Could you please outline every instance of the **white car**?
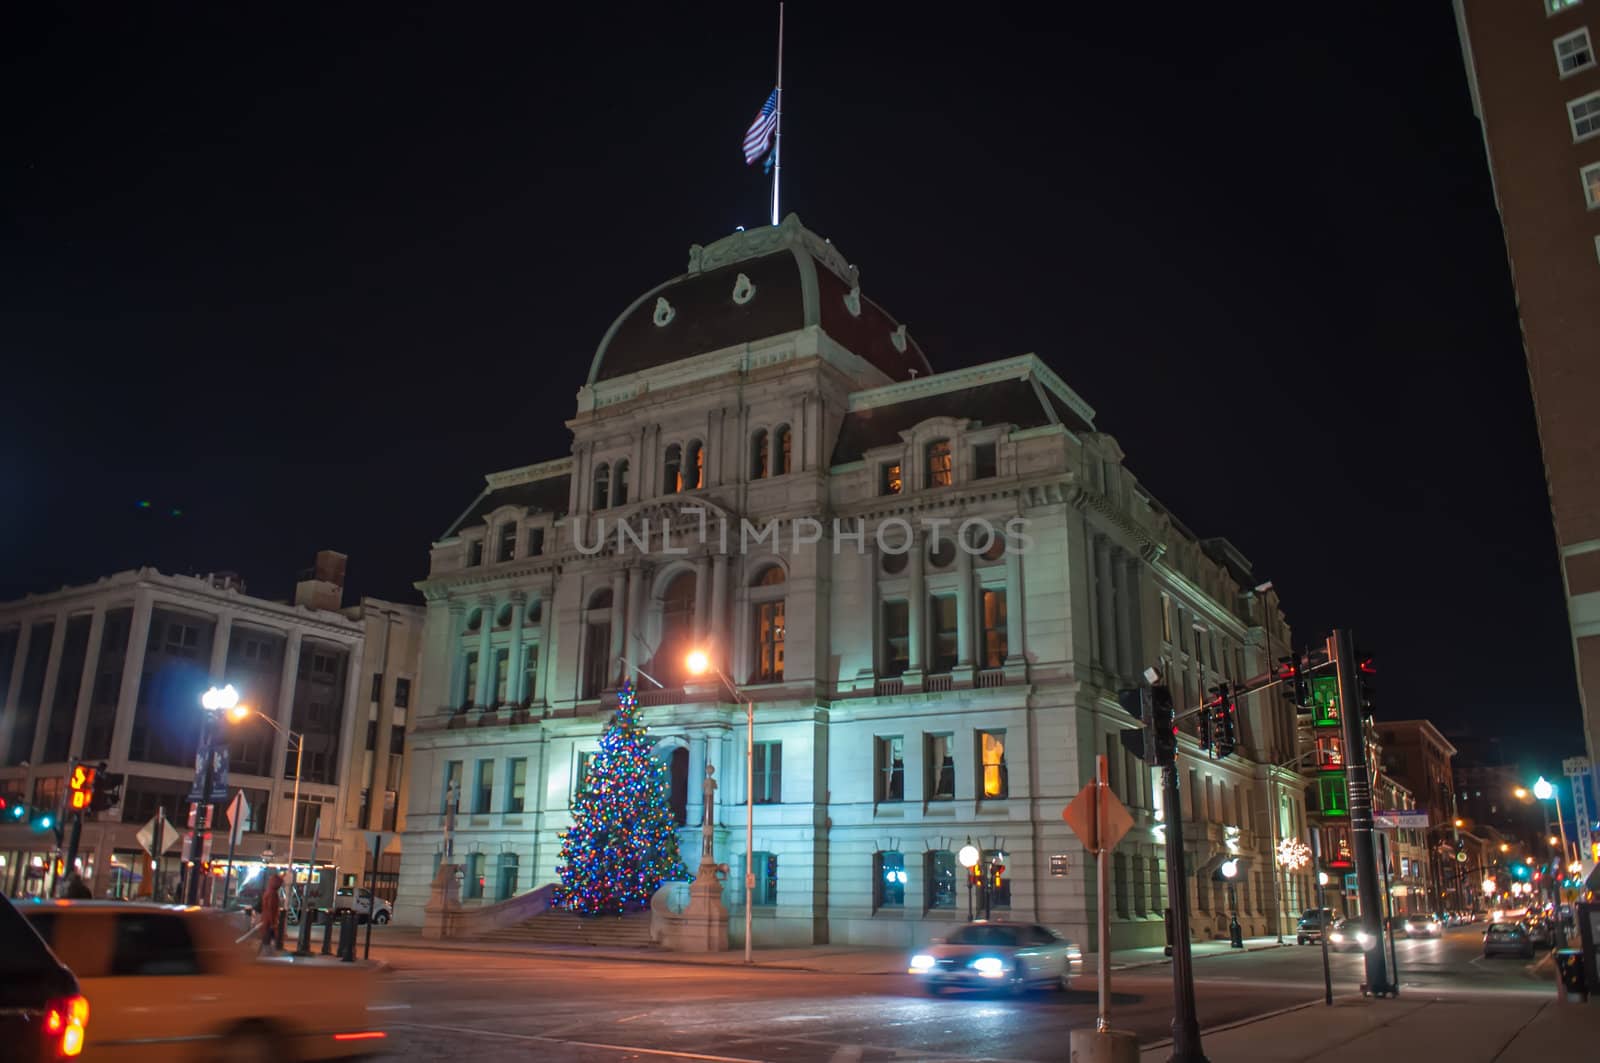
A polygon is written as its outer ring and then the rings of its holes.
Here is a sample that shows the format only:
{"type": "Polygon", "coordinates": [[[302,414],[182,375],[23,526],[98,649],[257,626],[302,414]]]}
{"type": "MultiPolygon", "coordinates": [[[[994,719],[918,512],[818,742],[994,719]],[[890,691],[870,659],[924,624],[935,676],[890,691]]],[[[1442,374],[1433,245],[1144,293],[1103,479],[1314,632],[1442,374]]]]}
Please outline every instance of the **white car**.
{"type": "Polygon", "coordinates": [[[238,922],[218,912],[176,906],[61,900],[17,907],[77,978],[92,1017],[85,1030],[84,1059],[126,1062],[145,1061],[324,1059],[371,1053],[386,1048],[386,1033],[372,1025],[374,968],[320,957],[309,962],[285,956],[257,959],[258,938],[239,939],[238,922]]]}
{"type": "Polygon", "coordinates": [[[928,993],[937,993],[946,988],[1008,987],[1017,993],[1038,986],[1066,989],[1082,964],[1082,949],[1048,928],[1032,924],[977,921],[963,926],[911,957],[908,972],[919,977],[928,993]]]}
{"type": "Polygon", "coordinates": [[[358,890],[342,889],[337,891],[334,906],[335,911],[356,910],[358,922],[365,922],[369,917],[374,924],[383,925],[389,923],[393,915],[392,904],[381,898],[375,898],[370,890],[363,888],[358,890]]]}

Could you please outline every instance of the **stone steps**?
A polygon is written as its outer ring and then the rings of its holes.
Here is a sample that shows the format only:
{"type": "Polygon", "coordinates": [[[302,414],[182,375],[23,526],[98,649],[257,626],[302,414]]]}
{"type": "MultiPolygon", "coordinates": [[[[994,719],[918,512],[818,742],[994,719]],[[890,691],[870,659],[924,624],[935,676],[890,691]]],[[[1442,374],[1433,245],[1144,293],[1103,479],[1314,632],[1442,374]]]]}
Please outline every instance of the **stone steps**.
{"type": "Polygon", "coordinates": [[[646,912],[615,916],[582,917],[566,911],[548,911],[517,925],[494,931],[482,936],[478,940],[550,945],[575,945],[650,948],[650,914],[646,912]]]}

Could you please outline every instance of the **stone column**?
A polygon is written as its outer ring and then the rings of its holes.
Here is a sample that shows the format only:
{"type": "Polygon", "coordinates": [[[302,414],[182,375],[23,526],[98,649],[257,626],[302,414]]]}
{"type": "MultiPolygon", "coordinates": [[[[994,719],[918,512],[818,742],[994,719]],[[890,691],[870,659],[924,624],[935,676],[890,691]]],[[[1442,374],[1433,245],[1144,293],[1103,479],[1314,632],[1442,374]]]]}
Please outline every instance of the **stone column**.
{"type": "Polygon", "coordinates": [[[708,632],[708,618],[710,614],[710,598],[711,594],[709,557],[703,556],[695,561],[695,597],[694,634],[696,643],[701,645],[705,643],[708,632]]]}
{"type": "Polygon", "coordinates": [[[555,656],[552,643],[553,619],[555,611],[554,584],[551,589],[542,593],[540,601],[541,612],[539,652],[540,656],[539,667],[536,677],[537,688],[536,697],[542,704],[548,701],[548,692],[551,673],[555,666],[555,656]]]}
{"type": "Polygon", "coordinates": [[[225,673],[233,616],[232,612],[223,612],[217,616],[213,636],[213,640],[210,658],[209,672],[212,682],[219,684],[226,681],[225,673]]]}
{"type": "MultiPolygon", "coordinates": [[[[15,709],[19,696],[31,639],[32,619],[24,618],[21,622],[16,653],[4,704],[0,713],[0,757],[8,757],[11,731],[15,724],[16,714],[15,709]]],[[[6,886],[4,876],[0,876],[0,889],[6,886]]]]}
{"type": "Polygon", "coordinates": [[[441,642],[442,650],[441,663],[448,677],[448,682],[442,693],[443,703],[453,710],[460,707],[464,700],[464,661],[460,646],[466,611],[465,604],[457,599],[447,603],[448,626],[441,642]]]}
{"type": "Polygon", "coordinates": [[[623,656],[625,648],[624,635],[627,576],[625,570],[619,569],[612,574],[611,593],[612,604],[611,608],[609,660],[607,664],[607,674],[614,677],[620,673],[619,657],[623,656]]]}
{"type": "Polygon", "coordinates": [[[1020,553],[1009,544],[1005,551],[1006,581],[1006,603],[1007,663],[1025,663],[1023,642],[1023,610],[1022,558],[1020,553]]]}
{"type": "Polygon", "coordinates": [[[957,670],[965,681],[970,681],[973,664],[973,634],[976,614],[974,608],[973,566],[972,557],[962,542],[957,541],[957,577],[956,598],[957,620],[957,670]]]}
{"type": "Polygon", "coordinates": [[[474,700],[477,707],[491,706],[494,702],[494,663],[492,657],[491,635],[495,619],[495,603],[491,597],[483,597],[479,602],[481,613],[477,662],[476,690],[474,700]]]}
{"type": "Polygon", "coordinates": [[[122,771],[128,763],[131,734],[137,709],[137,701],[143,675],[143,666],[148,640],[154,602],[148,591],[141,590],[136,593],[131,617],[128,644],[125,655],[114,727],[109,768],[114,771],[122,771]]]}
{"type": "Polygon", "coordinates": [[[30,759],[32,764],[38,765],[42,763],[51,716],[54,710],[55,692],[58,684],[61,659],[63,654],[66,630],[69,613],[64,609],[57,612],[53,617],[51,647],[48,655],[41,698],[36,714],[32,748],[30,759]]]}
{"type": "Polygon", "coordinates": [[[686,825],[691,826],[704,822],[705,807],[703,789],[697,782],[704,779],[709,737],[690,735],[688,739],[688,779],[686,813],[686,825]]]}
{"type": "Polygon", "coordinates": [[[1096,564],[1096,576],[1095,581],[1101,639],[1099,664],[1103,671],[1117,673],[1117,647],[1115,605],[1115,585],[1110,543],[1102,536],[1096,536],[1094,546],[1094,553],[1096,564]]]}
{"type": "MultiPolygon", "coordinates": [[[[281,797],[285,792],[284,768],[289,748],[288,733],[293,724],[293,709],[297,683],[299,661],[302,649],[303,631],[294,627],[286,635],[279,683],[278,704],[272,712],[280,728],[274,731],[273,758],[269,763],[269,775],[274,779],[273,788],[280,800],[276,803],[281,804],[281,797]]],[[[289,821],[285,820],[285,832],[289,821]]]]}
{"type": "Polygon", "coordinates": [[[926,609],[925,558],[923,542],[920,535],[913,533],[909,558],[908,599],[908,666],[907,679],[920,687],[924,666],[924,645],[926,633],[926,609]]]}
{"type": "MultiPolygon", "coordinates": [[[[713,660],[727,672],[732,666],[730,650],[732,645],[732,630],[728,618],[727,593],[729,558],[724,554],[717,554],[713,560],[711,591],[709,634],[713,649],[713,660]]],[[[691,780],[703,776],[703,767],[698,777],[691,772],[691,780]]]]}
{"type": "Polygon", "coordinates": [[[103,599],[96,603],[91,619],[76,705],[74,711],[74,722],[69,747],[70,755],[80,755],[86,728],[88,711],[91,704],[103,638],[106,607],[103,599]]]}
{"type": "Polygon", "coordinates": [[[520,705],[525,695],[522,689],[522,684],[524,672],[522,659],[523,651],[523,629],[525,621],[527,600],[524,592],[514,590],[510,597],[512,605],[512,614],[508,661],[507,702],[513,705],[520,705]]]}
{"type": "Polygon", "coordinates": [[[640,609],[639,602],[644,573],[637,563],[629,566],[626,572],[626,591],[623,603],[624,615],[624,635],[622,641],[622,655],[635,666],[644,666],[645,662],[639,660],[643,644],[639,635],[640,609]]]}

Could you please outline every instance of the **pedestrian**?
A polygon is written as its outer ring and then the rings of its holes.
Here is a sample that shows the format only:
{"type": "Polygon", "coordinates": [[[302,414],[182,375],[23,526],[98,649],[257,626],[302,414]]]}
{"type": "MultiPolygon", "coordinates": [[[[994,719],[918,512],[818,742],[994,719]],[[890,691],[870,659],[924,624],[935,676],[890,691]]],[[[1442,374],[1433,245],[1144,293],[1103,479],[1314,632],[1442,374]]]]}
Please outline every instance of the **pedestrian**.
{"type": "Polygon", "coordinates": [[[261,916],[262,934],[261,952],[282,948],[281,930],[282,902],[281,891],[283,879],[279,872],[274,871],[268,877],[262,891],[259,906],[261,916]]]}

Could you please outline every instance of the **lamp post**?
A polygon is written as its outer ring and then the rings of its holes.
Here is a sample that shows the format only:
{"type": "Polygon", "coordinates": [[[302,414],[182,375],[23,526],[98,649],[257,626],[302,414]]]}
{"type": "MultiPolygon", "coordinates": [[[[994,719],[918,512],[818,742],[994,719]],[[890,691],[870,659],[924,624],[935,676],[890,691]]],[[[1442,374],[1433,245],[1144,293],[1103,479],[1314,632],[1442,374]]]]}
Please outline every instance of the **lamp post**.
{"type": "Polygon", "coordinates": [[[1564,823],[1564,817],[1555,786],[1540,775],[1533,788],[1534,795],[1542,802],[1548,802],[1553,801],[1556,809],[1562,856],[1563,861],[1570,859],[1570,855],[1564,823]]]}
{"type": "Polygon", "coordinates": [[[214,761],[212,746],[214,721],[217,711],[233,711],[239,704],[239,693],[230,683],[220,688],[212,686],[200,698],[205,713],[202,717],[199,747],[201,762],[199,777],[199,801],[195,808],[195,820],[191,833],[184,892],[186,904],[193,906],[199,903],[200,872],[211,804],[214,761]]]}
{"type": "Polygon", "coordinates": [[[743,701],[746,709],[747,725],[746,770],[746,838],[744,928],[744,958],[746,964],[753,964],[752,921],[752,906],[754,882],[753,849],[753,701],[743,695],[738,688],[719,667],[713,666],[706,651],[696,649],[687,655],[686,664],[689,672],[697,676],[713,672],[736,701],[743,701]]]}
{"type": "Polygon", "coordinates": [[[1242,929],[1237,917],[1237,895],[1234,881],[1238,873],[1238,862],[1236,858],[1230,858],[1221,864],[1220,871],[1227,885],[1230,914],[1230,948],[1243,949],[1242,929]]]}
{"type": "Polygon", "coordinates": [[[971,841],[969,836],[967,843],[959,850],[957,859],[960,864],[967,872],[967,887],[969,907],[969,923],[975,919],[973,896],[974,870],[978,863],[981,855],[980,851],[971,841]]]}
{"type": "MultiPolygon", "coordinates": [[[[295,768],[293,782],[292,808],[288,850],[289,872],[289,897],[292,904],[296,897],[295,858],[295,846],[298,815],[298,799],[300,783],[304,735],[284,728],[273,718],[246,705],[238,704],[228,708],[228,720],[238,725],[253,716],[263,720],[292,743],[295,753],[295,768]]],[[[262,854],[264,862],[270,853],[269,849],[262,854]]]]}

